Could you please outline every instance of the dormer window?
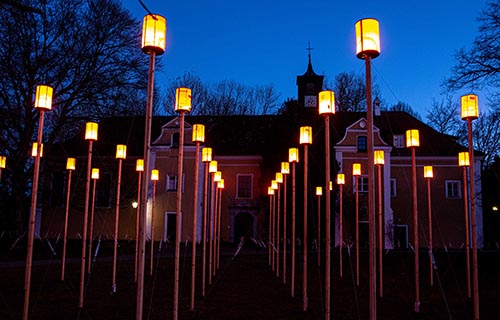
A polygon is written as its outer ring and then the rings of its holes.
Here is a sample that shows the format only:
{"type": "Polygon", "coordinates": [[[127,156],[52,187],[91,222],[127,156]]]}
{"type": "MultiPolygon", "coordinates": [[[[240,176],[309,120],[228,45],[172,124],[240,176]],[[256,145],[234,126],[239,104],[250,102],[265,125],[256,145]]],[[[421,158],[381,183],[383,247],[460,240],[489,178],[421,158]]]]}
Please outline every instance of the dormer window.
{"type": "Polygon", "coordinates": [[[178,148],[179,146],[179,134],[178,132],[173,134],[172,133],[171,140],[171,148],[178,148]]]}
{"type": "Polygon", "coordinates": [[[358,136],[357,139],[357,152],[367,152],[367,137],[365,136],[358,136]]]}
{"type": "Polygon", "coordinates": [[[405,148],[405,140],[404,135],[393,135],[393,146],[396,148],[405,148]]]}

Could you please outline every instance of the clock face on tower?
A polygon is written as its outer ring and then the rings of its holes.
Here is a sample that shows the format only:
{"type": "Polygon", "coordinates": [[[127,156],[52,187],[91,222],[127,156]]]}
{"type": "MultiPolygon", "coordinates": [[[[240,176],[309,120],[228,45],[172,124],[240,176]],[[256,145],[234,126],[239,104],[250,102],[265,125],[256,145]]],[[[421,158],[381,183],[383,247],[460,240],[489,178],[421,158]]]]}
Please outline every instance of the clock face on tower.
{"type": "Polygon", "coordinates": [[[317,105],[317,97],[313,95],[307,95],[303,98],[305,99],[304,103],[305,107],[316,107],[317,105]]]}

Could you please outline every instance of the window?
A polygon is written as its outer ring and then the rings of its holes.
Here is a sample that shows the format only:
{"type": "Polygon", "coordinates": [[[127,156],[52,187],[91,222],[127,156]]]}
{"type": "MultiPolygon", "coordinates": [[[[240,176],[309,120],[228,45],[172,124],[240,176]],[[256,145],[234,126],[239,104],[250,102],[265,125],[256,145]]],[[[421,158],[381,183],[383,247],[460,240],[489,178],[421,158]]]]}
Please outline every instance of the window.
{"type": "Polygon", "coordinates": [[[237,193],[236,197],[239,198],[249,199],[252,198],[252,189],[253,175],[248,175],[241,174],[237,175],[237,193]]]}
{"type": "Polygon", "coordinates": [[[396,184],[396,179],[390,179],[390,193],[391,197],[396,197],[397,195],[396,189],[397,191],[396,184]]]}
{"type": "MultiPolygon", "coordinates": [[[[166,180],[166,191],[177,191],[178,177],[175,175],[167,175],[166,180]]],[[[183,175],[182,186],[182,191],[184,191],[184,177],[183,175]]]]}
{"type": "Polygon", "coordinates": [[[178,148],[179,146],[179,133],[178,132],[174,133],[171,137],[171,148],[178,148]]]}
{"type": "Polygon", "coordinates": [[[356,177],[353,177],[353,191],[355,194],[356,190],[356,180],[359,182],[358,193],[367,193],[368,191],[368,178],[365,174],[365,176],[359,176],[357,180],[356,177]]]}
{"type": "Polygon", "coordinates": [[[461,194],[460,189],[461,191],[460,185],[461,187],[461,182],[458,180],[447,180],[445,185],[446,189],[446,198],[456,199],[461,198],[461,194]]]}
{"type": "Polygon", "coordinates": [[[94,181],[95,182],[97,183],[96,188],[96,201],[95,206],[98,207],[110,207],[111,191],[111,173],[107,172],[108,173],[104,173],[101,171],[99,179],[94,181]]]}
{"type": "Polygon", "coordinates": [[[405,140],[404,135],[394,135],[393,138],[393,146],[396,148],[405,148],[405,140]]]}
{"type": "Polygon", "coordinates": [[[360,152],[366,152],[367,150],[367,137],[365,136],[358,136],[357,139],[357,151],[360,152]]]}

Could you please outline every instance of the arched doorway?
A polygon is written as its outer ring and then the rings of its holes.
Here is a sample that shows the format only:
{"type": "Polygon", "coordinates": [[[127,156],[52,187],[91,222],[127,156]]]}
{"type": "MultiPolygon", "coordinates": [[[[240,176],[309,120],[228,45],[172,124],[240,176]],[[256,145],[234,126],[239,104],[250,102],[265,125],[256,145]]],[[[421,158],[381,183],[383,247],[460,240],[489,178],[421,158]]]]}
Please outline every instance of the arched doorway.
{"type": "Polygon", "coordinates": [[[238,213],[235,217],[234,226],[234,238],[233,238],[235,242],[238,242],[242,236],[246,238],[247,238],[254,235],[254,216],[247,212],[240,212],[242,213],[238,213]]]}

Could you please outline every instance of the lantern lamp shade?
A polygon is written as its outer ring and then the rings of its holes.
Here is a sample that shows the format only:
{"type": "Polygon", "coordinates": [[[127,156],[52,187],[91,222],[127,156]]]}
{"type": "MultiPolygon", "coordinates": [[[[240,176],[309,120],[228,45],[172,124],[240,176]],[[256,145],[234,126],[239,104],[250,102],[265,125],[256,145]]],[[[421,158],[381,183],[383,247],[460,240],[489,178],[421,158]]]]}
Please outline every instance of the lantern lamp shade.
{"type": "Polygon", "coordinates": [[[382,150],[375,150],[374,153],[374,164],[377,165],[384,165],[385,161],[384,160],[384,151],[382,150]]]}
{"type": "Polygon", "coordinates": [[[216,171],[214,174],[214,182],[219,182],[222,178],[222,172],[220,171],[216,171]]]}
{"type": "Polygon", "coordinates": [[[338,173],[337,176],[337,185],[344,185],[345,183],[345,175],[342,173],[338,173]]]}
{"type": "Polygon", "coordinates": [[[316,189],[316,194],[317,196],[321,196],[322,194],[322,188],[321,186],[317,186],[316,189]]]}
{"type": "Polygon", "coordinates": [[[137,208],[139,204],[137,201],[133,201],[132,203],[132,207],[135,209],[137,209],[137,208]]]}
{"type": "Polygon", "coordinates": [[[420,144],[419,139],[419,131],[416,129],[411,129],[406,131],[406,147],[410,147],[408,148],[415,147],[419,147],[420,144]]]}
{"type": "Polygon", "coordinates": [[[353,163],[352,168],[352,172],[353,176],[360,176],[361,174],[361,164],[359,163],[353,163]]]}
{"type": "Polygon", "coordinates": [[[289,162],[295,162],[295,163],[299,162],[299,152],[298,148],[289,148],[289,162]]]}
{"type": "Polygon", "coordinates": [[[212,148],[206,147],[204,148],[202,148],[202,161],[206,163],[208,163],[212,161],[212,148]]]}
{"type": "Polygon", "coordinates": [[[86,123],[85,140],[92,140],[96,141],[98,137],[98,124],[94,122],[88,122],[86,123]]]}
{"type": "Polygon", "coordinates": [[[290,170],[289,162],[281,162],[281,173],[284,175],[289,174],[290,170]]]}
{"type": "Polygon", "coordinates": [[[75,170],[76,168],[76,159],[74,158],[67,158],[67,162],[66,169],[69,170],[75,170]]]}
{"type": "Polygon", "coordinates": [[[126,155],[127,147],[126,145],[118,144],[116,148],[116,159],[126,159],[126,155]]]}
{"type": "Polygon", "coordinates": [[[205,140],[205,126],[201,124],[194,124],[192,128],[192,141],[195,142],[204,142],[205,140]]]}
{"type": "Polygon", "coordinates": [[[217,172],[217,166],[218,164],[216,160],[212,160],[211,162],[210,160],[209,167],[209,173],[213,173],[217,172]]]}
{"type": "Polygon", "coordinates": [[[144,17],[143,21],[142,44],[142,49],[144,53],[149,54],[153,53],[153,51],[156,55],[160,55],[165,52],[166,44],[166,19],[162,16],[154,14],[149,14],[144,17]]]}
{"type": "Polygon", "coordinates": [[[300,127],[300,144],[311,144],[312,142],[312,127],[308,126],[302,126],[304,127],[300,127]]]}
{"type": "Polygon", "coordinates": [[[0,156],[0,169],[2,169],[6,168],[6,156],[0,156]]]}
{"type": "Polygon", "coordinates": [[[327,91],[323,91],[319,92],[319,114],[331,114],[335,113],[335,101],[334,92],[329,90],[325,90],[327,91]]]}
{"type": "Polygon", "coordinates": [[[466,120],[469,119],[477,119],[478,117],[478,99],[477,95],[471,94],[467,95],[465,95],[461,97],[461,115],[462,119],[466,120]]]}
{"type": "Polygon", "coordinates": [[[356,56],[361,59],[365,59],[365,57],[375,58],[379,56],[380,52],[380,39],[379,24],[378,20],[371,18],[363,19],[356,22],[355,26],[356,32],[356,56]]]}
{"type": "Polygon", "coordinates": [[[137,159],[136,162],[136,171],[139,172],[143,172],[144,170],[144,159],[137,159]]]}
{"type": "Polygon", "coordinates": [[[467,152],[461,152],[459,153],[458,154],[458,162],[459,166],[470,166],[469,153],[467,152]]]}
{"type": "Polygon", "coordinates": [[[331,181],[329,181],[329,190],[332,191],[333,189],[333,182],[331,181]]]}
{"type": "Polygon", "coordinates": [[[275,176],[275,180],[279,183],[283,183],[283,174],[281,172],[277,172],[275,176]]]}
{"type": "Polygon", "coordinates": [[[221,180],[217,182],[217,188],[220,189],[224,189],[225,185],[224,184],[224,179],[221,179],[221,180]]]}
{"type": "MultiPolygon", "coordinates": [[[[33,142],[32,149],[32,154],[31,152],[32,157],[36,157],[38,154],[38,144],[37,142],[33,142]]],[[[40,147],[40,157],[43,157],[43,142],[40,147]]]]}
{"type": "Polygon", "coordinates": [[[52,106],[52,100],[53,88],[49,86],[43,85],[38,85],[36,88],[35,105],[35,109],[51,110],[52,106]]]}
{"type": "Polygon", "coordinates": [[[159,179],[159,170],[157,169],[153,169],[151,172],[151,180],[154,181],[158,181],[159,179]]]}
{"type": "Polygon", "coordinates": [[[433,178],[433,167],[431,166],[424,166],[424,178],[433,178]]]}
{"type": "Polygon", "coordinates": [[[91,174],[91,178],[95,180],[99,179],[99,169],[97,168],[92,168],[91,174]]]}
{"type": "Polygon", "coordinates": [[[187,88],[177,88],[176,90],[175,111],[178,112],[190,112],[191,108],[191,89],[187,88]]]}
{"type": "Polygon", "coordinates": [[[274,195],[274,189],[270,186],[268,186],[268,193],[266,194],[270,195],[274,195]]]}
{"type": "Polygon", "coordinates": [[[278,188],[278,182],[276,180],[272,180],[271,182],[271,186],[273,190],[277,190],[278,188]]]}

